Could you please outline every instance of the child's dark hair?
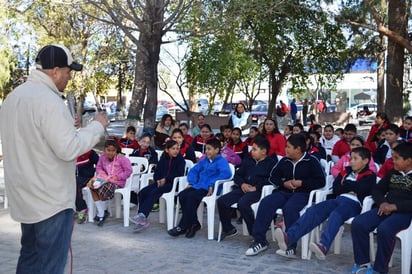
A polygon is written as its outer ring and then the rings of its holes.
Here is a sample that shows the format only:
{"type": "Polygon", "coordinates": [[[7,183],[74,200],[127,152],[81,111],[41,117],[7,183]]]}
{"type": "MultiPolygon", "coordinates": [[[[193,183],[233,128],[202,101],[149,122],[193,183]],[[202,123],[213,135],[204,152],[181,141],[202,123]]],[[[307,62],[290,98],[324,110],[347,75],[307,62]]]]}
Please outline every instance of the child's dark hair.
{"type": "Polygon", "coordinates": [[[259,148],[263,150],[263,149],[266,150],[266,154],[268,154],[270,150],[270,144],[266,137],[264,135],[258,134],[254,139],[254,144],[259,147],[259,148]]]}
{"type": "Polygon", "coordinates": [[[160,124],[163,128],[165,123],[165,122],[167,118],[170,118],[171,120],[171,125],[173,126],[175,125],[175,121],[171,115],[169,114],[164,114],[161,119],[160,122],[160,124]]]}
{"type": "Polygon", "coordinates": [[[200,130],[206,127],[208,130],[212,132],[212,129],[210,125],[209,124],[205,124],[201,126],[200,129],[200,130]]]}
{"type": "Polygon", "coordinates": [[[378,139],[378,135],[379,136],[387,129],[382,127],[378,129],[374,134],[371,139],[372,142],[377,142],[381,140],[378,139]]]}
{"type": "Polygon", "coordinates": [[[382,118],[380,119],[384,120],[385,123],[390,123],[390,122],[389,118],[385,112],[378,112],[376,115],[377,118],[382,118]]]}
{"type": "Polygon", "coordinates": [[[149,133],[145,133],[141,135],[139,139],[140,140],[141,140],[146,137],[148,137],[151,141],[152,135],[149,133]]]}
{"type": "Polygon", "coordinates": [[[356,136],[355,136],[351,139],[350,143],[352,143],[352,141],[356,140],[360,142],[362,144],[362,148],[365,144],[365,141],[363,137],[358,135],[356,136]]]}
{"type": "Polygon", "coordinates": [[[393,132],[397,135],[401,134],[400,133],[400,128],[395,124],[388,124],[385,130],[385,131],[388,130],[392,131],[393,132]]]}
{"type": "Polygon", "coordinates": [[[314,124],[312,128],[309,129],[309,133],[311,133],[317,131],[319,129],[323,130],[322,129],[322,126],[319,124],[314,124]]]}
{"type": "Polygon", "coordinates": [[[396,146],[393,150],[395,152],[402,158],[405,160],[408,159],[412,158],[412,143],[406,142],[404,143],[402,143],[396,146]]]}
{"type": "Polygon", "coordinates": [[[331,128],[334,133],[334,129],[333,125],[329,124],[328,124],[324,127],[324,131],[326,128],[331,128]]]}
{"type": "Polygon", "coordinates": [[[357,129],[355,125],[351,123],[349,123],[344,127],[344,131],[357,132],[357,129]]]}
{"type": "Polygon", "coordinates": [[[298,127],[302,132],[304,129],[304,128],[302,124],[300,123],[295,123],[292,128],[293,131],[293,127],[298,127]]]}
{"type": "Polygon", "coordinates": [[[404,118],[404,121],[408,120],[412,121],[412,116],[408,116],[404,118]]]}
{"type": "Polygon", "coordinates": [[[222,132],[227,129],[233,130],[232,129],[232,127],[230,125],[226,124],[221,126],[220,127],[220,131],[222,132]]]}
{"type": "Polygon", "coordinates": [[[334,131],[337,132],[339,132],[342,136],[344,132],[343,128],[338,128],[334,131]]]}
{"type": "Polygon", "coordinates": [[[218,148],[220,152],[221,147],[221,143],[220,140],[219,140],[216,138],[211,138],[213,139],[209,139],[206,143],[206,145],[210,145],[211,146],[215,149],[217,149],[218,148]]]}
{"type": "MultiPolygon", "coordinates": [[[[175,128],[172,132],[170,136],[172,136],[176,133],[180,133],[182,137],[183,135],[184,137],[183,131],[179,128],[175,128]]],[[[182,125],[181,123],[180,127],[182,125]]]]}
{"type": "Polygon", "coordinates": [[[104,148],[106,148],[110,146],[114,146],[116,149],[117,153],[120,153],[121,151],[121,149],[119,145],[116,137],[110,137],[107,139],[106,140],[104,144],[104,148]]]}
{"type": "Polygon", "coordinates": [[[236,127],[232,129],[232,134],[235,130],[236,131],[240,134],[241,137],[242,133],[242,130],[238,127],[236,127]]]}
{"type": "Polygon", "coordinates": [[[288,138],[287,142],[291,144],[294,148],[298,148],[298,146],[301,150],[301,152],[306,152],[306,139],[304,134],[293,134],[288,138]]]}
{"type": "Polygon", "coordinates": [[[179,124],[179,128],[182,127],[186,127],[186,129],[189,129],[189,127],[187,123],[181,123],[179,124]]]}
{"type": "Polygon", "coordinates": [[[356,153],[363,159],[368,159],[368,165],[371,158],[371,154],[370,150],[365,147],[358,147],[354,148],[351,152],[352,153],[356,153]]]}
{"type": "Polygon", "coordinates": [[[136,133],[136,128],[133,126],[128,126],[126,130],[127,134],[128,132],[132,132],[136,133]]]}
{"type": "Polygon", "coordinates": [[[220,141],[224,141],[225,138],[224,137],[223,133],[217,133],[216,135],[215,133],[215,138],[219,140],[220,141]]]}
{"type": "Polygon", "coordinates": [[[262,131],[263,134],[267,134],[267,132],[265,126],[264,126],[266,122],[267,121],[269,120],[273,122],[275,126],[273,132],[270,134],[274,135],[276,133],[280,133],[278,127],[277,120],[273,118],[266,118],[264,121],[264,123],[262,131]]]}
{"type": "Polygon", "coordinates": [[[249,130],[253,130],[257,132],[258,132],[258,127],[254,126],[251,126],[249,130]]]}
{"type": "Polygon", "coordinates": [[[293,125],[286,125],[287,128],[288,126],[289,131],[291,131],[292,133],[293,129],[293,125]]]}
{"type": "Polygon", "coordinates": [[[177,142],[171,139],[170,139],[166,141],[164,145],[164,150],[169,149],[175,145],[177,144],[177,142]]]}
{"type": "Polygon", "coordinates": [[[309,134],[312,134],[316,136],[317,138],[318,141],[321,137],[321,134],[319,132],[315,131],[309,131],[309,134]]]}

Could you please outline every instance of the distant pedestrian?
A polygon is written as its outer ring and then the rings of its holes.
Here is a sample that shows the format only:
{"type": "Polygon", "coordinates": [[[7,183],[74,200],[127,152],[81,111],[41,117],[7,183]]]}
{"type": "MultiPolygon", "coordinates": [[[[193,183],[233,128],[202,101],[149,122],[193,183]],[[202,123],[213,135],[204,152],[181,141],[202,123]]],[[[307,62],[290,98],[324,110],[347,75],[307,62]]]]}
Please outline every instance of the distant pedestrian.
{"type": "Polygon", "coordinates": [[[291,103],[290,106],[290,110],[292,121],[293,125],[294,124],[298,121],[296,121],[297,112],[296,99],[294,98],[291,103]]]}
{"type": "Polygon", "coordinates": [[[307,124],[307,115],[308,117],[309,104],[308,99],[305,99],[302,107],[302,118],[301,116],[303,124],[305,127],[307,124]]]}

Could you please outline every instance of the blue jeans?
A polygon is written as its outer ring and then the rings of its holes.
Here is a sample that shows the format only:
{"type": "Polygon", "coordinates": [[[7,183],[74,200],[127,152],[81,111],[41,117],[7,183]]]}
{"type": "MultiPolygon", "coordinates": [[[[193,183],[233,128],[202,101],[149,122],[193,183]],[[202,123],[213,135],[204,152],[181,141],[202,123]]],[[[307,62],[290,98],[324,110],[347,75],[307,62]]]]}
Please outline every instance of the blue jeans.
{"type": "Polygon", "coordinates": [[[371,210],[355,217],[351,225],[351,229],[354,255],[355,263],[359,265],[370,262],[369,245],[369,234],[377,227],[377,250],[373,269],[378,272],[384,273],[388,272],[388,265],[394,249],[396,241],[396,234],[401,231],[409,227],[412,218],[412,214],[408,213],[402,213],[394,212],[388,216],[384,215],[380,216],[377,214],[378,210],[377,208],[372,208],[371,210]]]}
{"type": "Polygon", "coordinates": [[[327,251],[328,251],[337,233],[346,220],[359,214],[361,210],[361,204],[346,197],[339,196],[335,199],[327,200],[318,204],[309,207],[306,211],[287,231],[288,240],[290,245],[296,244],[299,239],[328,218],[327,224],[321,236],[320,243],[325,246],[327,251]]]}
{"type": "Polygon", "coordinates": [[[31,224],[21,224],[22,231],[20,256],[18,261],[16,273],[21,274],[55,273],[56,274],[64,273],[64,269],[66,264],[68,252],[70,245],[72,232],[74,213],[73,209],[66,209],[43,221],[31,224]]]}
{"type": "MultiPolygon", "coordinates": [[[[276,215],[276,210],[280,208],[282,209],[284,218],[284,222],[286,226],[286,231],[288,231],[288,228],[292,226],[300,216],[300,211],[306,206],[309,197],[309,193],[303,192],[292,192],[286,191],[280,190],[282,191],[275,191],[271,194],[267,196],[260,202],[256,218],[253,227],[253,235],[255,242],[263,244],[267,244],[266,233],[273,219],[276,215]]],[[[292,248],[296,248],[296,244],[295,246],[292,248]]]]}
{"type": "Polygon", "coordinates": [[[173,184],[174,183],[167,183],[164,185],[160,187],[158,187],[157,183],[154,183],[150,184],[141,190],[138,195],[139,199],[139,208],[138,212],[143,214],[147,217],[149,216],[150,212],[152,209],[154,204],[163,194],[171,191],[173,184]]]}

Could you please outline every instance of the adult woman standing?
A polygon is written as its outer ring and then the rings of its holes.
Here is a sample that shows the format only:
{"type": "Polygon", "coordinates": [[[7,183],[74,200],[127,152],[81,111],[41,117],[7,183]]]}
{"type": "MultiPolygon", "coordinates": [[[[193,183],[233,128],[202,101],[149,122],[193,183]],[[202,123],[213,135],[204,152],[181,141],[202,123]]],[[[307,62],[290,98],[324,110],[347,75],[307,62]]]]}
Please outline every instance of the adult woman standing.
{"type": "Polygon", "coordinates": [[[250,113],[245,110],[245,105],[242,103],[238,103],[235,110],[231,115],[229,121],[229,126],[232,128],[236,128],[236,127],[241,129],[243,134],[248,135],[249,133],[249,129],[252,125],[252,118],[250,114],[250,113]]]}
{"type": "Polygon", "coordinates": [[[176,128],[175,123],[172,116],[169,114],[164,114],[162,117],[155,130],[154,142],[156,147],[158,148],[162,148],[162,147],[165,142],[166,138],[170,137],[172,132],[176,128]]]}

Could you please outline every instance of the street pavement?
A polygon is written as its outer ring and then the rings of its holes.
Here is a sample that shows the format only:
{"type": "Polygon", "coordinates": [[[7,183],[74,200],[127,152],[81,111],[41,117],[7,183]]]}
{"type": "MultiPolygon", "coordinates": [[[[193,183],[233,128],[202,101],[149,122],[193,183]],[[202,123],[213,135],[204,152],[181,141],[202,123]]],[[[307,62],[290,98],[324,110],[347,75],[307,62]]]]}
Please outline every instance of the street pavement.
{"type": "MultiPolygon", "coordinates": [[[[149,217],[151,224],[148,229],[140,233],[133,233],[131,227],[123,227],[123,220],[109,217],[103,227],[99,227],[92,223],[75,224],[72,239],[72,256],[68,255],[68,262],[65,273],[69,273],[72,267],[72,273],[102,274],[107,273],[113,274],[130,273],[303,273],[349,273],[353,263],[351,237],[349,232],[350,228],[346,226],[342,242],[342,249],[341,254],[337,255],[330,252],[325,261],[320,261],[313,255],[311,260],[291,259],[286,259],[275,254],[277,247],[275,242],[270,241],[269,249],[256,256],[250,257],[243,255],[251,242],[250,236],[239,235],[221,242],[207,240],[207,230],[204,226],[193,239],[186,239],[184,235],[174,238],[167,234],[165,224],[159,224],[158,213],[152,213],[149,217]]],[[[6,274],[15,272],[19,251],[20,226],[10,218],[8,209],[0,209],[0,273],[6,274]]],[[[393,262],[394,266],[390,269],[390,273],[400,273],[400,245],[397,243],[393,262]]],[[[216,217],[215,234],[217,234],[218,223],[216,217]]],[[[271,240],[271,234],[268,230],[267,238],[271,240]]],[[[237,225],[238,231],[241,232],[241,225],[237,225]]],[[[300,257],[300,243],[297,250],[300,257]]],[[[130,213],[135,214],[135,207],[130,213]]],[[[206,215],[203,223],[206,224],[206,215]]]]}

